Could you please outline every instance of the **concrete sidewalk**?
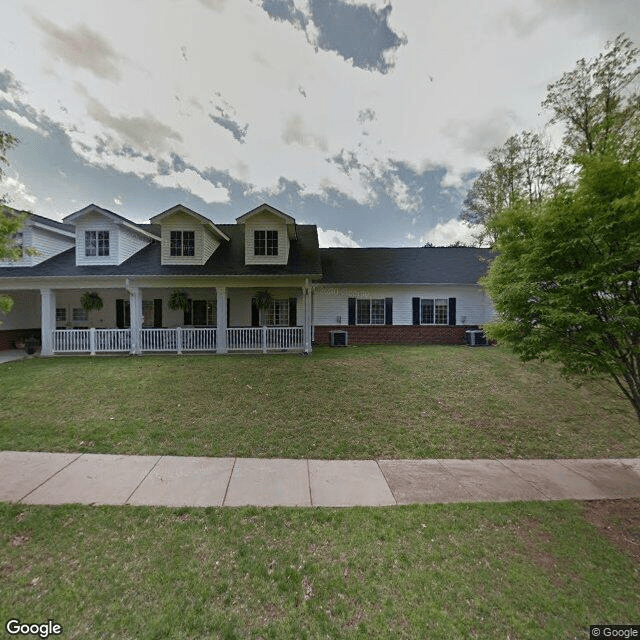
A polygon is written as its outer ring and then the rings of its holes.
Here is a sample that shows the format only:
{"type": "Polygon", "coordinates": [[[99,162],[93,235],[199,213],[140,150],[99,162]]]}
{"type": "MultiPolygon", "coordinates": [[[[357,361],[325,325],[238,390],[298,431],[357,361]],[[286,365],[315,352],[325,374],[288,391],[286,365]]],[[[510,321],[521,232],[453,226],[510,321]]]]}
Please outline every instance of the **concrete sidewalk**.
{"type": "Polygon", "coordinates": [[[374,506],[419,503],[578,499],[583,500],[640,497],[640,459],[568,460],[305,460],[104,455],[96,454],[21,452],[2,451],[0,455],[0,500],[30,504],[61,504],[65,503],[182,506],[374,506]]]}

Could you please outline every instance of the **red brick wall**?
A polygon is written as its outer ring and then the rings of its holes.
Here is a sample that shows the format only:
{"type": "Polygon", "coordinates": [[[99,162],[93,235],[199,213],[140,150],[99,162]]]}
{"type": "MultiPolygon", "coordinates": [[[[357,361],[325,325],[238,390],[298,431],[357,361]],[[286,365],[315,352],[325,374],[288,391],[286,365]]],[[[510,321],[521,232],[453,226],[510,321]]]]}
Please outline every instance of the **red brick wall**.
{"type": "Polygon", "coordinates": [[[347,331],[349,344],[359,345],[370,344],[398,344],[402,343],[417,344],[463,344],[466,330],[477,327],[463,326],[390,325],[357,325],[337,326],[315,326],[314,341],[316,345],[330,345],[330,331],[338,329],[347,331]]]}
{"type": "Polygon", "coordinates": [[[0,351],[7,350],[11,350],[15,349],[15,340],[23,340],[31,336],[34,336],[40,339],[41,333],[39,328],[35,328],[33,329],[0,330],[0,351]]]}

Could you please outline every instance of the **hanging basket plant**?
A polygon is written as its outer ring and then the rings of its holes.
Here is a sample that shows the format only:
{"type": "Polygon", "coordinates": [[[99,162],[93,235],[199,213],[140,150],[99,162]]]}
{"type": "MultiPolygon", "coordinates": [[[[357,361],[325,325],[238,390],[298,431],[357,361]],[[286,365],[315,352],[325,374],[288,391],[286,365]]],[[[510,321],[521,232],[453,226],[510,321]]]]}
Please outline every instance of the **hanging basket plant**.
{"type": "Polygon", "coordinates": [[[264,310],[268,309],[272,305],[273,299],[271,292],[265,288],[265,290],[257,291],[255,295],[256,306],[257,305],[259,309],[264,310]]]}
{"type": "Polygon", "coordinates": [[[188,307],[188,298],[186,293],[181,290],[175,289],[172,293],[169,299],[168,304],[169,307],[174,310],[181,310],[185,311],[188,307]]]}
{"type": "Polygon", "coordinates": [[[103,302],[101,298],[97,292],[85,292],[81,297],[81,305],[84,311],[89,312],[93,310],[100,310],[103,306],[103,302]]]}

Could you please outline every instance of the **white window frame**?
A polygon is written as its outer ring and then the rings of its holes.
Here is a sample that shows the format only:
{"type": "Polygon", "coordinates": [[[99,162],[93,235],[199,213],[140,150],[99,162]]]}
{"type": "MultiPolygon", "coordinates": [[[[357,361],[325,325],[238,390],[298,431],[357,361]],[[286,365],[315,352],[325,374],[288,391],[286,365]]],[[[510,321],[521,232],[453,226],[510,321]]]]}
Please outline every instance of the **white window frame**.
{"type": "Polygon", "coordinates": [[[89,314],[84,308],[80,307],[72,307],[71,319],[73,323],[84,323],[88,322],[89,318],[89,314]]]}
{"type": "Polygon", "coordinates": [[[195,231],[187,229],[185,230],[170,230],[170,257],[195,257],[195,231]],[[187,244],[185,234],[190,234],[190,240],[193,241],[187,244]]]}
{"type": "Polygon", "coordinates": [[[289,298],[279,299],[273,300],[272,304],[264,312],[263,320],[266,326],[289,326],[289,298]]]}
{"type": "Polygon", "coordinates": [[[110,255],[110,234],[109,230],[85,230],[85,257],[106,257],[110,255]]]}
{"type": "Polygon", "coordinates": [[[384,298],[358,298],[356,301],[356,325],[361,325],[365,326],[370,325],[384,325],[386,322],[386,306],[384,298]],[[363,316],[364,310],[361,314],[361,304],[367,302],[369,307],[368,312],[368,322],[361,321],[361,316],[363,316]],[[382,315],[378,315],[374,316],[374,303],[381,306],[382,315]]]}
{"type": "Polygon", "coordinates": [[[420,325],[449,325],[449,302],[448,298],[420,298],[420,325]],[[423,312],[423,302],[431,302],[433,306],[433,321],[429,322],[425,320],[425,315],[423,312]]]}
{"type": "Polygon", "coordinates": [[[278,230],[268,229],[269,230],[259,229],[254,230],[254,256],[278,256],[279,244],[278,230]]]}

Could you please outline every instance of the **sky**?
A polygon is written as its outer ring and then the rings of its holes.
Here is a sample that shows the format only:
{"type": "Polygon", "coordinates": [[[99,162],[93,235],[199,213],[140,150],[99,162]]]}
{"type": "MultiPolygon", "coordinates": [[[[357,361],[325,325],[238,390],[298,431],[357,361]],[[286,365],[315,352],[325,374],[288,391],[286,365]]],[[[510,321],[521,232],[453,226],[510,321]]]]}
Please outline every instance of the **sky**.
{"type": "Polygon", "coordinates": [[[7,0],[0,5],[0,130],[14,134],[21,142],[11,153],[0,188],[13,206],[58,220],[93,203],[140,223],[180,202],[217,223],[228,223],[265,201],[295,218],[298,223],[318,225],[321,246],[416,246],[470,241],[473,232],[458,219],[462,202],[477,173],[487,167],[486,153],[514,134],[527,129],[554,137],[545,127],[550,115],[540,107],[548,84],[573,68],[578,58],[593,58],[622,31],[640,45],[640,3],[636,0],[270,0],[7,0]]]}

